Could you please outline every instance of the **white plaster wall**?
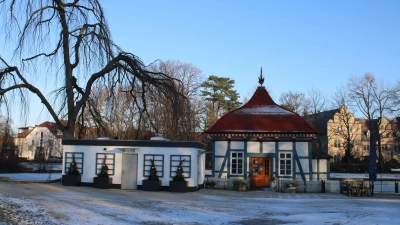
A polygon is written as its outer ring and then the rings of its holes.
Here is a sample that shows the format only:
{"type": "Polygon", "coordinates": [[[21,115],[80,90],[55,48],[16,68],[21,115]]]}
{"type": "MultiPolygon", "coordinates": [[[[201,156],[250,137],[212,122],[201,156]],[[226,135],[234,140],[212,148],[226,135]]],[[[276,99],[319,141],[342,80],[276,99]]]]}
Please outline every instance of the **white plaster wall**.
{"type": "Polygon", "coordinates": [[[242,141],[231,141],[231,149],[238,150],[236,149],[244,150],[244,142],[242,141]]]}
{"type": "Polygon", "coordinates": [[[260,142],[256,142],[250,141],[247,143],[247,152],[250,153],[260,153],[260,142]]]}
{"type": "Polygon", "coordinates": [[[304,173],[308,173],[310,172],[309,167],[309,160],[307,159],[300,159],[300,163],[302,167],[304,173]]]}
{"type": "Polygon", "coordinates": [[[263,142],[263,153],[275,153],[276,149],[275,151],[275,142],[263,142]]]}
{"type": "MultiPolygon", "coordinates": [[[[43,142],[42,146],[45,150],[46,154],[50,153],[51,150],[51,155],[56,156],[62,156],[62,146],[60,142],[61,140],[54,136],[52,132],[46,127],[36,127],[24,138],[17,138],[17,145],[20,149],[20,157],[25,157],[29,160],[33,160],[35,155],[36,147],[40,147],[41,132],[43,132],[43,142]],[[34,141],[34,145],[32,145],[32,140],[34,141]],[[51,144],[48,143],[51,142],[51,144]]],[[[50,155],[46,155],[46,159],[47,157],[50,155]]]]}
{"type": "Polygon", "coordinates": [[[215,166],[214,166],[216,171],[220,171],[223,169],[221,168],[223,163],[224,158],[215,158],[214,160],[215,166]]]}
{"type": "Polygon", "coordinates": [[[280,142],[278,143],[279,149],[280,150],[293,150],[293,143],[291,142],[280,142]]]}
{"type": "Polygon", "coordinates": [[[327,160],[320,159],[319,162],[319,172],[327,172],[327,160]]]}
{"type": "Polygon", "coordinates": [[[325,174],[321,174],[320,173],[319,178],[323,180],[327,180],[327,175],[325,174]]]}
{"type": "Polygon", "coordinates": [[[312,159],[312,168],[314,173],[318,172],[318,166],[317,168],[318,163],[317,165],[317,159],[312,159]]]}
{"type": "Polygon", "coordinates": [[[202,184],[204,183],[205,175],[205,154],[200,154],[202,155],[198,156],[197,167],[198,174],[197,179],[197,184],[202,184]]]}
{"type": "Polygon", "coordinates": [[[228,142],[226,141],[215,141],[215,155],[218,156],[225,156],[226,153],[228,148],[228,142]]]}
{"type": "MultiPolygon", "coordinates": [[[[83,173],[81,179],[82,182],[92,183],[93,179],[96,175],[96,153],[111,153],[115,154],[115,165],[114,175],[110,175],[113,179],[113,184],[121,184],[122,160],[122,154],[132,154],[130,153],[123,153],[119,148],[137,148],[134,154],[138,155],[137,184],[142,186],[142,180],[147,179],[147,175],[143,176],[143,172],[144,154],[159,154],[164,155],[164,176],[160,178],[163,186],[169,186],[169,181],[173,180],[170,176],[170,155],[191,155],[191,177],[186,179],[190,188],[198,185],[198,176],[204,177],[205,163],[198,165],[197,161],[198,153],[197,149],[193,148],[167,148],[163,147],[157,148],[126,146],[76,146],[66,145],[64,148],[64,152],[84,152],[83,173]],[[107,151],[102,150],[107,147],[107,151]],[[201,167],[201,171],[197,170],[201,167]]],[[[65,174],[64,165],[63,164],[62,173],[65,174]]],[[[175,171],[171,174],[174,176],[175,171]]],[[[202,162],[206,162],[204,158],[202,162]]]]}
{"type": "Polygon", "coordinates": [[[191,177],[184,180],[188,181],[188,186],[191,187],[197,186],[197,179],[198,175],[197,166],[197,149],[191,148],[170,148],[162,147],[156,148],[144,147],[140,147],[136,152],[138,155],[138,169],[137,184],[142,186],[142,180],[147,179],[147,175],[143,176],[144,160],[144,154],[160,154],[164,155],[164,176],[159,178],[162,182],[162,186],[169,186],[169,181],[171,181],[175,175],[175,170],[173,167],[172,176],[171,178],[170,173],[170,155],[191,155],[191,177]]]}
{"type": "Polygon", "coordinates": [[[275,157],[273,158],[272,159],[272,163],[273,161],[272,168],[273,173],[277,172],[276,171],[275,169],[276,167],[276,163],[275,165],[276,161],[275,157]]]}
{"type": "Polygon", "coordinates": [[[308,157],[308,142],[296,142],[296,150],[299,157],[308,157]]]}
{"type": "MultiPolygon", "coordinates": [[[[302,179],[301,173],[296,173],[296,178],[300,186],[301,184],[304,188],[304,183],[302,179]]],[[[305,175],[305,177],[306,181],[310,181],[310,177],[309,175],[305,175]]]]}

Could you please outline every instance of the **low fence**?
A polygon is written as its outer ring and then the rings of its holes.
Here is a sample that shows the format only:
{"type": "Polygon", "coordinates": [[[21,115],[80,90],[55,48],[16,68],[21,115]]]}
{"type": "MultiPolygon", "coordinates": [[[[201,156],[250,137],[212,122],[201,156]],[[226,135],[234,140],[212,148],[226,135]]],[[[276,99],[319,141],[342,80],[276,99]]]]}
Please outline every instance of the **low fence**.
{"type": "MultiPolygon", "coordinates": [[[[319,193],[339,193],[341,190],[341,186],[342,182],[360,180],[362,179],[341,179],[339,180],[330,180],[308,181],[304,182],[299,180],[299,184],[296,188],[296,192],[319,193]]],[[[239,181],[246,186],[246,190],[251,189],[250,184],[250,180],[241,178],[224,178],[208,177],[205,181],[214,181],[215,185],[211,187],[215,189],[237,190],[237,186],[235,186],[239,181]]],[[[374,193],[399,193],[399,180],[379,180],[374,182],[374,193]]],[[[283,182],[278,181],[275,187],[276,191],[283,191],[282,185],[279,184],[283,182]]]]}

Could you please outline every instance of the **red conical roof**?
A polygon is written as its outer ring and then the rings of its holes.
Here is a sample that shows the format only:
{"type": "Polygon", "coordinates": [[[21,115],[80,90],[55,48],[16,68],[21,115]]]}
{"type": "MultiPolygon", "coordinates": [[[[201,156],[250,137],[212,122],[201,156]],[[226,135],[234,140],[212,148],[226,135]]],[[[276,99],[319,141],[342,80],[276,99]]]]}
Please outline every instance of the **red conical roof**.
{"type": "Polygon", "coordinates": [[[243,106],[227,113],[223,116],[209,129],[205,132],[210,134],[223,133],[283,133],[288,134],[292,133],[301,134],[313,134],[317,133],[301,116],[296,113],[285,109],[277,105],[272,99],[264,87],[258,87],[250,100],[243,106]]]}

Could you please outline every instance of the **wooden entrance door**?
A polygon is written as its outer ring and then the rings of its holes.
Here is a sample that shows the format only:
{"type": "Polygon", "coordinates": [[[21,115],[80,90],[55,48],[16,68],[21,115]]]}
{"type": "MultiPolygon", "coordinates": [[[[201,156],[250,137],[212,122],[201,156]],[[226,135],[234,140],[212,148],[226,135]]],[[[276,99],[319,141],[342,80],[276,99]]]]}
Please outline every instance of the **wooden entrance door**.
{"type": "Polygon", "coordinates": [[[251,176],[251,186],[254,187],[268,187],[270,186],[270,182],[272,171],[271,158],[262,158],[259,157],[255,158],[251,158],[250,166],[251,176]]]}

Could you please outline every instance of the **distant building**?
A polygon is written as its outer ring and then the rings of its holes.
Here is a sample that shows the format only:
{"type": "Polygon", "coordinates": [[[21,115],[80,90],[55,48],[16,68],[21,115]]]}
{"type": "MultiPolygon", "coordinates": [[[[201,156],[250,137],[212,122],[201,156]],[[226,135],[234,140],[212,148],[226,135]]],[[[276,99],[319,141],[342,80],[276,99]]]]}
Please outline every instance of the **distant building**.
{"type": "Polygon", "coordinates": [[[309,115],[302,117],[313,127],[319,131],[316,140],[313,141],[313,148],[320,150],[332,156],[331,162],[340,162],[345,155],[345,151],[350,144],[352,156],[356,159],[364,160],[364,158],[369,156],[370,140],[370,135],[374,127],[379,128],[380,139],[384,160],[387,161],[390,159],[399,159],[396,155],[398,152],[398,140],[397,136],[399,136],[396,121],[391,121],[386,118],[372,120],[370,125],[368,124],[368,120],[366,119],[355,118],[353,114],[348,111],[347,107],[344,105],[337,109],[322,112],[315,114],[309,115]]]}
{"type": "Polygon", "coordinates": [[[49,122],[47,121],[34,127],[22,127],[18,128],[18,132],[16,140],[16,145],[19,150],[19,157],[27,158],[29,160],[39,159],[43,159],[48,160],[49,156],[53,156],[62,157],[63,147],[61,142],[63,137],[63,133],[54,122],[49,122]]]}

